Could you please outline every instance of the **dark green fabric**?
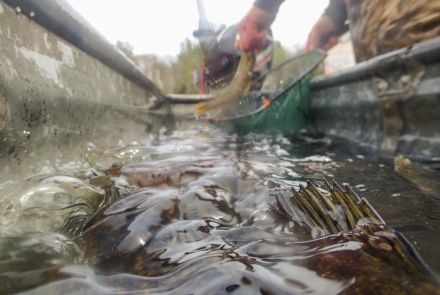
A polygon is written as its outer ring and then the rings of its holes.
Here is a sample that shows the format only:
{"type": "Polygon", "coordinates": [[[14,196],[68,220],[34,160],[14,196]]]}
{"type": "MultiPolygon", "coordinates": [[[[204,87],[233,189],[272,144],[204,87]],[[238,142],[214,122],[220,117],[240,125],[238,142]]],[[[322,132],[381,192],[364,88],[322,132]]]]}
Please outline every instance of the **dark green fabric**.
{"type": "Polygon", "coordinates": [[[310,83],[313,76],[313,71],[322,61],[327,54],[318,48],[317,50],[292,58],[274,68],[265,76],[260,79],[264,79],[263,88],[261,92],[250,92],[244,97],[238,100],[235,104],[224,110],[217,110],[210,113],[211,123],[229,132],[236,132],[240,134],[252,133],[277,134],[284,134],[299,130],[306,122],[309,109],[309,103],[310,83]],[[270,107],[264,101],[270,101],[270,107]]]}

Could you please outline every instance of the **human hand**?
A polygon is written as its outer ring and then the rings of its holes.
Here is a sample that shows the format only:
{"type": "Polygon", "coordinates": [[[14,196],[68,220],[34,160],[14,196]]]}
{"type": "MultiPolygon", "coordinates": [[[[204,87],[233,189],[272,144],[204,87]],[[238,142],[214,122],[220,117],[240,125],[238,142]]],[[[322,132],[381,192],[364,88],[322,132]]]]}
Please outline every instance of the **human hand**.
{"type": "Polygon", "coordinates": [[[324,15],[318,21],[314,26],[309,34],[308,39],[306,45],[306,51],[310,51],[315,49],[319,47],[327,51],[336,45],[339,41],[339,37],[337,36],[339,29],[335,22],[328,16],[324,15]],[[334,33],[334,35],[331,34],[334,33]],[[323,42],[323,44],[320,43],[323,42]]]}
{"type": "Polygon", "coordinates": [[[247,51],[254,50],[258,51],[262,49],[264,45],[266,35],[270,26],[275,19],[276,15],[275,13],[271,13],[260,8],[254,5],[238,24],[238,29],[237,38],[235,44],[235,49],[242,51],[247,51]]]}

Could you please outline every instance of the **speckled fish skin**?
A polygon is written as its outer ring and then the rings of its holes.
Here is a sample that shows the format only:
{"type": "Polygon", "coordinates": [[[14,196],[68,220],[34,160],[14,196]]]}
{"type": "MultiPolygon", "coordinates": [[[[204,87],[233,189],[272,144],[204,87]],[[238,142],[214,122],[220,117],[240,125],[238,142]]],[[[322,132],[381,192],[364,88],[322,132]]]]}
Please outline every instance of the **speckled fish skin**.
{"type": "Polygon", "coordinates": [[[176,175],[186,175],[195,167],[200,168],[191,177],[203,175],[212,168],[188,159],[188,165],[179,165],[162,172],[161,177],[151,175],[159,170],[152,167],[141,171],[139,164],[112,172],[116,176],[135,169],[136,173],[130,174],[137,183],[146,185],[101,209],[86,225],[82,234],[84,258],[91,269],[70,266],[54,271],[57,281],[33,290],[28,294],[78,294],[79,290],[85,294],[228,294],[236,290],[241,294],[302,294],[306,289],[311,294],[392,294],[440,294],[439,283],[403,236],[389,228],[370,204],[347,186],[343,188],[336,183],[326,183],[327,193],[309,183],[298,190],[273,190],[244,186],[237,190],[237,178],[224,179],[221,186],[215,185],[215,178],[211,177],[181,190],[182,186],[187,180],[176,175]],[[254,203],[269,204],[261,211],[240,211],[254,203]],[[266,230],[277,226],[286,232],[291,222],[291,231],[284,235],[266,230]],[[249,199],[240,199],[237,192],[245,189],[249,199]],[[62,281],[58,276],[67,276],[69,280],[62,281]],[[165,181],[171,177],[174,181],[165,181]]]}
{"type": "Polygon", "coordinates": [[[273,260],[293,255],[298,258],[296,264],[335,282],[340,282],[338,294],[380,294],[386,285],[387,294],[400,294],[404,291],[408,294],[440,294],[439,284],[429,278],[434,275],[420,259],[412,254],[413,249],[401,234],[389,228],[367,200],[361,198],[347,185],[344,189],[335,182],[331,184],[326,182],[328,193],[323,193],[310,182],[305,186],[301,186],[299,191],[272,191],[272,198],[277,201],[276,207],[298,224],[300,234],[287,239],[249,227],[228,228],[238,224],[232,205],[215,198],[223,193],[220,187],[212,187],[191,191],[177,197],[177,191],[163,193],[157,192],[147,196],[144,204],[140,192],[122,206],[116,203],[105,210],[108,214],[86,230],[83,236],[86,242],[88,261],[103,272],[126,272],[150,278],[161,278],[172,272],[176,282],[175,291],[188,292],[182,285],[183,281],[198,281],[198,277],[210,280],[213,274],[220,276],[226,282],[233,276],[246,277],[249,281],[248,285],[235,281],[236,285],[244,290],[254,284],[273,288],[276,294],[283,294],[284,290],[278,285],[262,280],[260,276],[253,277],[240,268],[257,269],[273,260]],[[218,221],[226,229],[220,230],[212,226],[205,216],[222,216],[218,221]],[[312,234],[312,240],[294,240],[305,230],[312,234]],[[191,269],[206,269],[205,273],[183,271],[186,265],[191,269]],[[120,222],[125,218],[132,220],[130,224],[124,226],[120,222]],[[186,254],[194,258],[181,264],[177,261],[186,260],[186,254]],[[132,248],[126,247],[128,240],[137,245],[132,248]],[[323,253],[311,255],[307,253],[321,249],[323,253]],[[237,256],[237,250],[246,252],[247,256],[237,256]],[[167,200],[165,207],[158,199],[167,200]],[[163,195],[159,199],[153,195],[158,193],[163,195]],[[123,227],[120,238],[116,234],[123,227]],[[107,232],[108,236],[102,236],[99,232],[107,232]],[[96,259],[100,252],[102,259],[96,259]]]}
{"type": "Polygon", "coordinates": [[[197,117],[201,116],[207,112],[214,109],[219,108],[223,108],[232,103],[238,100],[249,90],[251,83],[252,74],[256,58],[255,51],[248,51],[242,53],[236,74],[230,84],[224,89],[221,92],[217,97],[212,100],[204,102],[199,103],[195,105],[195,114],[197,117]]]}

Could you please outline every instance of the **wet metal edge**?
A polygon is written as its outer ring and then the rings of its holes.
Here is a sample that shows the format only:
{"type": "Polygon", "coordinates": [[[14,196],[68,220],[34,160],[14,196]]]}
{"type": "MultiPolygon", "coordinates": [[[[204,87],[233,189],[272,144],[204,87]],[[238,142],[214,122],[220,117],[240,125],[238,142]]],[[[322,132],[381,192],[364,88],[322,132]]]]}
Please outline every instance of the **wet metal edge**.
{"type": "Polygon", "coordinates": [[[361,63],[353,67],[325,76],[316,77],[312,82],[310,117],[305,129],[312,132],[317,131],[334,134],[372,147],[382,152],[383,156],[392,156],[398,154],[403,154],[409,157],[426,159],[440,157],[440,132],[438,128],[440,124],[440,76],[440,37],[410,47],[391,52],[361,63]]]}
{"type": "Polygon", "coordinates": [[[27,16],[32,16],[32,20],[53,33],[69,42],[93,57],[130,80],[134,83],[147,90],[159,99],[165,99],[165,97],[157,87],[146,77],[142,73],[133,62],[118,50],[115,46],[111,44],[78,13],[64,0],[40,0],[36,1],[28,0],[2,0],[15,9],[18,7],[21,12],[27,16]]]}

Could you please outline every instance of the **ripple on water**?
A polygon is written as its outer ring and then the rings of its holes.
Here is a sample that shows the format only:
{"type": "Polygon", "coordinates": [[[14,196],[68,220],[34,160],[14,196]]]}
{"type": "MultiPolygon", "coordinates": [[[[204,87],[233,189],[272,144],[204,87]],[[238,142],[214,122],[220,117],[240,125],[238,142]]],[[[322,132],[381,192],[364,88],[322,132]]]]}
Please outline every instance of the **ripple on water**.
{"type": "MultiPolygon", "coordinates": [[[[188,294],[232,293],[267,294],[337,294],[358,285],[366,294],[392,286],[398,286],[401,278],[405,278],[405,288],[415,294],[438,294],[438,290],[430,285],[422,275],[407,276],[405,265],[386,263],[377,253],[369,235],[360,233],[344,233],[312,239],[312,232],[290,217],[281,207],[273,192],[299,186],[309,180],[335,179],[348,183],[369,200],[387,222],[407,233],[411,242],[418,242],[417,248],[429,264],[440,271],[440,261],[434,253],[439,239],[439,225],[435,223],[440,203],[438,196],[423,194],[392,171],[392,161],[377,156],[374,151],[333,137],[283,136],[271,137],[252,135],[241,138],[207,130],[189,130],[149,137],[145,141],[110,147],[98,147],[91,144],[85,159],[61,169],[44,168],[25,181],[8,181],[1,185],[0,207],[1,233],[0,278],[9,284],[8,292],[27,291],[31,294],[130,294],[134,293],[188,294]],[[375,280],[374,284],[362,278],[366,272],[375,280]]],[[[316,182],[319,189],[326,191],[321,182],[316,182]]]]}

